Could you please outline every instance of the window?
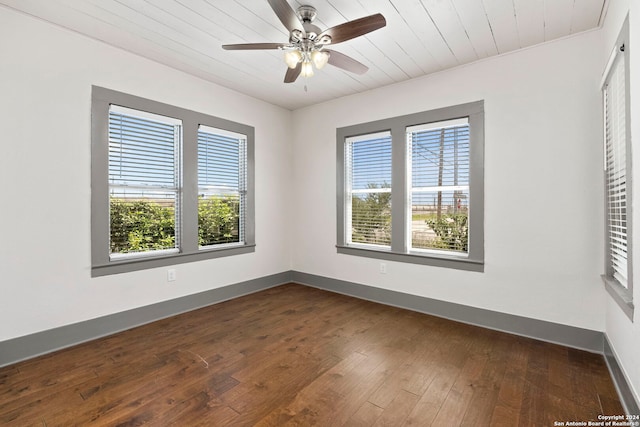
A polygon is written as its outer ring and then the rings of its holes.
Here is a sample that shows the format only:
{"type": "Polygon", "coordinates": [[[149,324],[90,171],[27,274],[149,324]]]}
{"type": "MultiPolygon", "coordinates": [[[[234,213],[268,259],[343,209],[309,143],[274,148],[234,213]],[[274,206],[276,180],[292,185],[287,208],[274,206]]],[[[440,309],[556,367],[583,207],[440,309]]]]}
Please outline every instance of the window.
{"type": "Polygon", "coordinates": [[[144,254],[175,253],[179,251],[179,220],[181,188],[180,179],[181,121],[112,105],[109,108],[109,198],[110,226],[110,258],[115,259],[144,254]]]}
{"type": "Polygon", "coordinates": [[[347,182],[346,189],[348,196],[347,208],[350,212],[346,217],[349,231],[347,237],[349,242],[372,245],[390,248],[391,224],[391,135],[387,132],[377,135],[368,135],[364,137],[348,138],[345,147],[347,162],[347,182]]]}
{"type": "Polygon", "coordinates": [[[605,101],[606,157],[605,167],[607,206],[607,223],[609,251],[609,260],[612,277],[623,287],[628,288],[627,237],[627,197],[626,138],[625,85],[625,59],[623,54],[617,56],[605,87],[604,96],[605,101]]]}
{"type": "Polygon", "coordinates": [[[163,266],[254,251],[253,188],[253,128],[203,114],[93,86],[92,97],[92,275],[96,276],[163,266]]]}
{"type": "Polygon", "coordinates": [[[628,18],[627,18],[610,58],[604,73],[602,85],[604,118],[605,173],[606,233],[606,261],[604,279],[609,292],[632,319],[632,289],[631,246],[628,238],[631,234],[631,212],[627,209],[631,204],[631,145],[629,111],[629,79],[628,18]]]}
{"type": "Polygon", "coordinates": [[[411,248],[418,250],[441,250],[468,253],[468,216],[469,194],[469,126],[467,118],[410,127],[407,131],[408,158],[409,170],[411,223],[410,221],[411,248]]]}
{"type": "Polygon", "coordinates": [[[338,226],[337,247],[339,253],[478,271],[483,271],[484,254],[483,229],[483,146],[484,140],[483,101],[451,107],[337,129],[338,169],[337,183],[338,226]]]}
{"type": "Polygon", "coordinates": [[[200,249],[216,245],[240,243],[244,241],[244,207],[246,203],[246,136],[200,125],[198,133],[198,232],[200,249]]]}

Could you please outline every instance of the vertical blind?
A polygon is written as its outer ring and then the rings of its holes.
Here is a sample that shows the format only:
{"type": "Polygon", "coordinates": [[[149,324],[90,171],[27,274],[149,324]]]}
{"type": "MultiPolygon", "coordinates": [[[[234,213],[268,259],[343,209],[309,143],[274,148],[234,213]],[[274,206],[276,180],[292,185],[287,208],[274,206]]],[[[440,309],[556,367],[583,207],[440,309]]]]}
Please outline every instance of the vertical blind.
{"type": "Polygon", "coordinates": [[[626,126],[626,95],[625,58],[624,53],[619,52],[611,68],[604,89],[605,111],[605,138],[606,160],[605,166],[607,210],[608,258],[610,272],[614,279],[624,287],[628,287],[627,244],[628,237],[627,232],[627,158],[626,145],[627,141],[626,126]]]}
{"type": "Polygon", "coordinates": [[[468,252],[468,227],[467,223],[469,203],[469,126],[467,118],[462,118],[407,128],[408,155],[410,168],[411,202],[412,221],[410,225],[411,235],[411,247],[418,249],[432,249],[468,252]]]}
{"type": "Polygon", "coordinates": [[[347,242],[391,246],[391,184],[392,162],[392,140],[389,132],[385,132],[352,138],[347,138],[345,146],[345,161],[347,221],[347,242]]]}
{"type": "Polygon", "coordinates": [[[229,243],[244,243],[245,212],[246,194],[246,171],[247,167],[246,152],[246,136],[223,130],[201,125],[198,131],[198,149],[199,243],[200,247],[229,243]]]}
{"type": "Polygon", "coordinates": [[[146,252],[178,248],[180,181],[179,159],[181,132],[181,124],[179,120],[112,105],[109,111],[108,131],[109,135],[109,164],[110,224],[110,253],[112,257],[121,254],[146,252]]]}

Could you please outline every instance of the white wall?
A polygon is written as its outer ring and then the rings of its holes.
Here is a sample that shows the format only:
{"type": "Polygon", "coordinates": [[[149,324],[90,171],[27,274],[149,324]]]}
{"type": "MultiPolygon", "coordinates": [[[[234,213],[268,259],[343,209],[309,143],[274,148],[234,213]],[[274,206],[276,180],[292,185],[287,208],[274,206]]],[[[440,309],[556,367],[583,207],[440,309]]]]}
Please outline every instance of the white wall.
{"type": "Polygon", "coordinates": [[[0,220],[2,226],[0,252],[0,341],[44,330],[238,282],[290,270],[287,226],[289,222],[288,211],[281,207],[290,205],[288,186],[290,181],[290,146],[289,127],[291,112],[234,92],[5,8],[0,7],[0,101],[1,133],[0,178],[3,193],[0,220]],[[256,253],[176,266],[177,281],[169,284],[166,280],[166,268],[90,279],[90,103],[91,85],[97,85],[254,126],[256,131],[256,253]]]}
{"type": "MultiPolygon", "coordinates": [[[[607,294],[606,311],[606,333],[616,356],[619,360],[636,397],[636,401],[640,403],[640,365],[639,361],[640,349],[640,328],[638,310],[640,298],[640,209],[638,209],[640,198],[640,181],[636,178],[633,182],[632,197],[634,233],[632,239],[634,251],[632,260],[635,273],[633,298],[636,306],[634,323],[626,316],[611,297],[607,294]]],[[[630,87],[631,103],[631,112],[630,116],[633,148],[632,153],[632,172],[635,177],[639,177],[640,165],[640,150],[637,143],[640,135],[640,2],[627,0],[611,1],[602,32],[604,41],[602,54],[604,62],[612,50],[624,20],[628,12],[630,19],[630,62],[631,83],[630,87]]],[[[600,68],[603,72],[605,66],[603,61],[600,68]]]]}
{"type": "Polygon", "coordinates": [[[293,153],[296,202],[293,268],[299,271],[462,304],[600,331],[604,330],[605,292],[600,278],[603,262],[602,162],[600,93],[598,88],[601,64],[601,34],[596,31],[425,77],[295,111],[293,153]],[[478,273],[426,266],[387,262],[387,275],[380,274],[377,260],[336,253],[336,128],[476,100],[485,100],[485,273],[478,273]]]}

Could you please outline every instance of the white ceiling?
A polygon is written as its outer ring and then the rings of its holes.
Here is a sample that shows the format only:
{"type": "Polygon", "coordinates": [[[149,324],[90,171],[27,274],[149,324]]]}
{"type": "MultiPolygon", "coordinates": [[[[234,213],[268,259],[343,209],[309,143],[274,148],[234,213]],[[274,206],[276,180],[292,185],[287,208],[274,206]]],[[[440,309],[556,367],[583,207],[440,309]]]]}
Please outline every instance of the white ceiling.
{"type": "Polygon", "coordinates": [[[280,51],[228,51],[221,49],[222,44],[254,42],[288,42],[288,32],[265,0],[0,0],[2,4],[202,78],[291,110],[312,104],[413,78],[598,27],[605,14],[606,0],[288,0],[293,9],[304,4],[317,8],[316,25],[323,29],[375,13],[383,13],[388,26],[364,36],[331,47],[352,57],[371,68],[365,75],[357,75],[328,66],[306,79],[301,77],[293,84],[283,84],[286,68],[280,51]]]}

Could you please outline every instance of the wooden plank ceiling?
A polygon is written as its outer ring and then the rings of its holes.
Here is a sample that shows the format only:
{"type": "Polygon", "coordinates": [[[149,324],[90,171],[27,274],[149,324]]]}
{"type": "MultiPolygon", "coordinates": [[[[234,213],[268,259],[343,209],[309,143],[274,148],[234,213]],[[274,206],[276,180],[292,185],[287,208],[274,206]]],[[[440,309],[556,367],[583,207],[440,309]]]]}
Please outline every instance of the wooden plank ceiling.
{"type": "Polygon", "coordinates": [[[306,79],[301,77],[294,84],[283,84],[286,68],[280,51],[224,51],[221,44],[256,42],[288,42],[288,33],[265,0],[0,0],[4,5],[183,71],[288,109],[295,109],[343,96],[406,80],[584,31],[598,27],[605,13],[608,0],[288,0],[294,9],[304,4],[317,8],[316,25],[323,29],[375,13],[382,13],[387,21],[387,27],[358,38],[331,47],[352,57],[371,68],[365,75],[356,75],[328,66],[306,79]]]}

